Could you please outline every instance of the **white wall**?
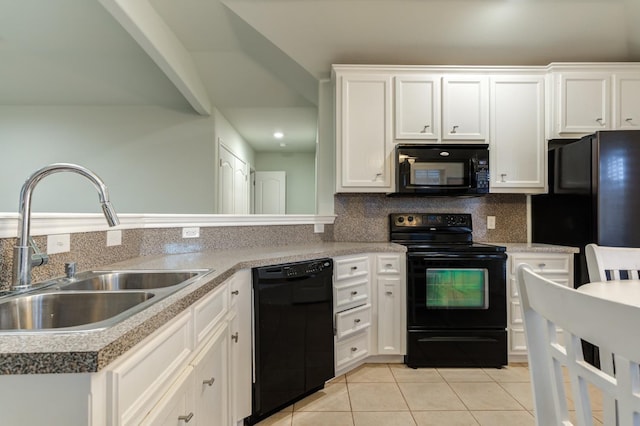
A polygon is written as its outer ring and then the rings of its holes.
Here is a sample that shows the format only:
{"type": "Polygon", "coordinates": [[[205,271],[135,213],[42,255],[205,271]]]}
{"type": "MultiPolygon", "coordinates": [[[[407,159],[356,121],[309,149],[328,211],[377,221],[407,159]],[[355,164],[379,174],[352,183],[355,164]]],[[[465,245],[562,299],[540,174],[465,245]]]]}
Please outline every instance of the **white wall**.
{"type": "Polygon", "coordinates": [[[258,152],[256,155],[256,171],[286,171],[286,214],[315,214],[315,191],[311,190],[315,185],[315,153],[311,152],[296,153],[264,152],[258,152]]]}
{"type": "MultiPolygon", "coordinates": [[[[121,213],[215,213],[215,129],[213,117],[203,117],[192,112],[147,106],[0,106],[0,212],[17,212],[19,191],[26,178],[37,169],[53,162],[69,162],[81,164],[97,173],[107,183],[115,209],[121,213]]],[[[48,177],[40,183],[34,192],[33,212],[100,212],[97,193],[89,182],[77,175],[63,173],[48,177]]]]}

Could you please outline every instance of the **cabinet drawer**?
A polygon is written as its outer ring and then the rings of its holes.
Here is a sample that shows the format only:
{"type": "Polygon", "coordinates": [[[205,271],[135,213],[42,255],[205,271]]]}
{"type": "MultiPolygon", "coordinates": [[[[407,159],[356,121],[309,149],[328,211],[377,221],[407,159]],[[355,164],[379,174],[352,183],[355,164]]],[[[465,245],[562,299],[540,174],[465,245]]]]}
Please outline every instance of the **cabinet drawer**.
{"type": "Polygon", "coordinates": [[[377,274],[400,274],[400,255],[376,255],[377,274]]]}
{"type": "Polygon", "coordinates": [[[336,371],[341,369],[350,363],[363,359],[369,354],[369,331],[366,330],[361,333],[355,335],[341,342],[336,343],[336,371]]]}
{"type": "Polygon", "coordinates": [[[520,301],[516,299],[511,301],[509,305],[509,310],[510,326],[514,325],[522,327],[523,322],[521,306],[520,301]]]}
{"type": "Polygon", "coordinates": [[[196,346],[202,342],[206,337],[217,325],[226,314],[228,310],[228,299],[227,295],[228,288],[226,284],[221,285],[194,305],[195,337],[196,346]]]}
{"type": "Polygon", "coordinates": [[[349,308],[357,306],[366,303],[369,297],[368,284],[368,280],[356,282],[344,287],[334,288],[334,310],[337,312],[343,311],[349,308]]]}
{"type": "Polygon", "coordinates": [[[335,281],[346,280],[352,278],[366,276],[369,272],[369,260],[368,256],[360,256],[362,257],[339,258],[334,260],[335,281]]]}
{"type": "Polygon", "coordinates": [[[510,352],[515,353],[519,353],[526,354],[527,348],[526,344],[526,340],[523,328],[511,328],[509,331],[509,346],[510,352]]]}
{"type": "Polygon", "coordinates": [[[126,357],[123,361],[107,373],[108,406],[114,411],[110,414],[117,419],[114,424],[137,424],[160,399],[173,381],[183,369],[188,357],[193,352],[191,311],[187,310],[171,321],[170,325],[160,333],[144,340],[140,345],[141,349],[126,357]]]}
{"type": "Polygon", "coordinates": [[[568,273],[570,266],[570,256],[565,256],[549,257],[548,254],[539,256],[527,255],[514,255],[511,260],[511,274],[517,274],[517,268],[519,264],[524,263],[528,264],[537,273],[568,273]]]}
{"type": "Polygon", "coordinates": [[[336,335],[338,339],[342,339],[366,328],[370,327],[371,323],[371,305],[369,304],[356,308],[355,308],[336,314],[336,335]]]}

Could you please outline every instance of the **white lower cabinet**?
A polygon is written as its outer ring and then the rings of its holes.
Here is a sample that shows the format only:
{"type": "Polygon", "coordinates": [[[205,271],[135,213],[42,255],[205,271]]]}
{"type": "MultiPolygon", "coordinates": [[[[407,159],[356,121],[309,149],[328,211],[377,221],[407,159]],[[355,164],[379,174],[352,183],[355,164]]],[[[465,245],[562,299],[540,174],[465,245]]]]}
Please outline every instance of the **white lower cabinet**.
{"type": "Polygon", "coordinates": [[[406,307],[405,274],[405,255],[401,253],[376,253],[365,255],[343,256],[334,259],[334,295],[335,331],[335,375],[341,375],[372,359],[373,356],[388,355],[400,356],[406,354],[406,307]]]}
{"type": "Polygon", "coordinates": [[[193,420],[194,414],[194,400],[193,396],[194,386],[194,374],[192,368],[186,368],[168,390],[157,405],[140,423],[142,426],[177,426],[182,425],[193,420]]]}
{"type": "MultiPolygon", "coordinates": [[[[517,271],[518,265],[524,263],[530,265],[535,272],[557,283],[571,287],[573,286],[573,253],[512,252],[507,252],[508,256],[507,277],[507,293],[508,307],[507,311],[508,321],[507,325],[508,335],[508,362],[527,362],[527,349],[520,301],[518,293],[517,281],[517,271]]],[[[563,337],[559,332],[559,338],[563,337]]]]}

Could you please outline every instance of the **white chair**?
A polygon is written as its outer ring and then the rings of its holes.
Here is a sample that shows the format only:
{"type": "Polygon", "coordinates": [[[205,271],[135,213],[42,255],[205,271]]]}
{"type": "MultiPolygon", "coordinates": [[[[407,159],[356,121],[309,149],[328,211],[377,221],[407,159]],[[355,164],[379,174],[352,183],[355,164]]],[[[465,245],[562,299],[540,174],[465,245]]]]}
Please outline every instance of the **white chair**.
{"type": "Polygon", "coordinates": [[[577,425],[593,425],[591,403],[588,390],[589,384],[600,389],[604,395],[617,402],[618,420],[605,419],[606,425],[636,426],[640,425],[640,341],[637,337],[637,328],[640,323],[640,308],[603,299],[557,284],[533,272],[529,265],[523,264],[518,267],[518,284],[524,322],[533,390],[536,425],[541,426],[570,425],[561,366],[565,366],[571,383],[570,387],[572,399],[575,405],[577,425]],[[613,351],[616,368],[615,374],[604,372],[583,360],[581,338],[613,351]],[[562,329],[563,343],[558,338],[556,329],[562,329]]]}
{"type": "Polygon", "coordinates": [[[640,248],[613,247],[603,246],[599,246],[595,244],[588,244],[585,248],[585,252],[590,282],[632,279],[640,279],[639,273],[640,269],[640,248]]]}
{"type": "MultiPolygon", "coordinates": [[[[640,263],[640,248],[617,247],[601,246],[592,243],[585,246],[585,253],[590,282],[621,280],[639,279],[640,263]]],[[[614,370],[614,361],[608,348],[599,347],[600,362],[602,370],[611,374],[614,370]]],[[[609,398],[603,400],[605,420],[611,423],[615,422],[615,402],[609,398]]]]}

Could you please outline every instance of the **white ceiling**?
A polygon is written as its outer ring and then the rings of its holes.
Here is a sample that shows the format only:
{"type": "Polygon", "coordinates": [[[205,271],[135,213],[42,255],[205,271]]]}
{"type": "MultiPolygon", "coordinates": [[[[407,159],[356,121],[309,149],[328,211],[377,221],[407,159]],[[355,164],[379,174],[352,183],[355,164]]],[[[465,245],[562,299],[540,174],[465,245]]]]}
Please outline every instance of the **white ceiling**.
{"type": "MultiPolygon", "coordinates": [[[[148,0],[193,58],[196,68],[212,103],[258,151],[277,149],[271,134],[281,129],[288,145],[314,150],[316,133],[317,81],[329,78],[331,63],[486,65],[545,65],[551,62],[582,61],[640,61],[640,0],[148,0]]],[[[0,104],[151,104],[188,109],[188,104],[171,82],[97,0],[0,0],[0,104]]]]}

